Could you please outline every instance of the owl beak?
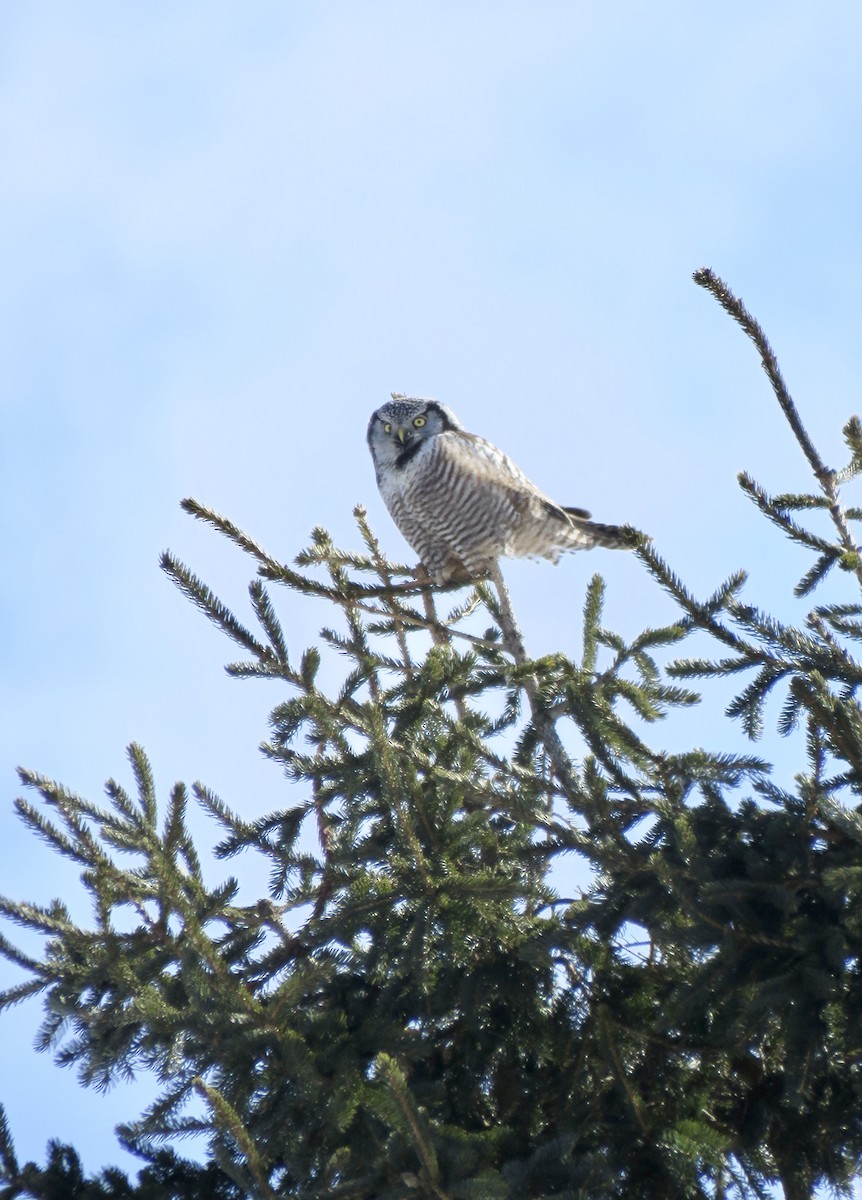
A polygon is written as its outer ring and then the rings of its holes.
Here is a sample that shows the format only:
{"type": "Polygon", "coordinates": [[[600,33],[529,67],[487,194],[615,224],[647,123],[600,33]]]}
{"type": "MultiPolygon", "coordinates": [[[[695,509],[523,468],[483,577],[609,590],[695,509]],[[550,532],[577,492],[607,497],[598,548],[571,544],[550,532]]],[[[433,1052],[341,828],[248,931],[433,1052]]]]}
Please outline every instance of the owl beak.
{"type": "Polygon", "coordinates": [[[404,427],[398,427],[397,432],[397,436],[402,445],[404,444],[406,436],[406,431],[404,427]]]}

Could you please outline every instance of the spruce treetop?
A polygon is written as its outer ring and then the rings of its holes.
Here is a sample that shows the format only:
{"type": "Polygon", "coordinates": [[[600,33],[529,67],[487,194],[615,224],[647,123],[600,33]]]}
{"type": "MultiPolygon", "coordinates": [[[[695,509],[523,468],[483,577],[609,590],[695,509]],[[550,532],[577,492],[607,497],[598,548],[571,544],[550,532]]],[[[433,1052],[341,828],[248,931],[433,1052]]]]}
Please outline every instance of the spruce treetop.
{"type": "Polygon", "coordinates": [[[235,678],[276,680],[281,692],[262,751],[291,783],[284,808],[260,816],[238,811],[201,782],[159,795],[145,751],[129,747],[132,789],[110,780],[98,805],[33,771],[22,770],[21,818],[52,850],[76,862],[93,907],[89,924],[72,921],[67,905],[0,899],[6,921],[44,936],[42,954],[26,953],[2,935],[0,952],[23,972],[0,1006],[39,996],[45,1010],[39,1045],[96,1087],[146,1070],[160,1082],[159,1097],[118,1135],[147,1162],[136,1182],[111,1169],[86,1179],[73,1149],[52,1143],[45,1167],[17,1162],[7,1120],[0,1121],[0,1199],[26,1196],[401,1200],[509,1200],[761,1197],[777,1182],[789,1200],[811,1197],[817,1185],[848,1195],[862,1156],[862,915],[862,713],[859,709],[862,559],[852,530],[862,509],[845,506],[841,490],[862,470],[862,424],[853,417],[844,430],[850,461],[841,471],[828,468],[811,442],[763,331],[720,278],[705,269],[694,275],[748,334],[813,475],[813,491],[772,496],[746,474],[738,482],[760,512],[809,557],[795,595],[808,598],[836,566],[849,593],[840,603],[814,605],[799,625],[750,604],[742,570],[699,599],[644,536],[628,531],[638,559],[676,604],[673,623],[626,636],[603,625],[604,582],[595,575],[585,591],[581,653],[530,658],[499,570],[469,587],[437,587],[420,571],[387,561],[361,507],[354,512],[361,550],[340,550],[320,528],[293,564],[283,564],[225,517],[191,499],[183,505],[252,560],[249,619],[236,615],[173,553],[161,560],[168,577],[242,652],[226,669],[235,678]],[[741,753],[669,752],[653,745],[660,720],[700,699],[693,681],[739,680],[728,714],[747,739],[741,753]],[[209,812],[219,833],[216,862],[253,854],[263,865],[261,897],[246,897],[194,842],[186,818],[190,801],[209,812]],[[804,739],[807,767],[783,788],[748,744],[762,732],[777,693],[781,734],[804,739]],[[282,624],[285,595],[328,603],[333,617],[315,645],[297,654],[282,624]],[[183,1135],[205,1135],[206,1162],[181,1157],[183,1135]],[[707,634],[715,656],[680,657],[693,633],[707,634]]]}

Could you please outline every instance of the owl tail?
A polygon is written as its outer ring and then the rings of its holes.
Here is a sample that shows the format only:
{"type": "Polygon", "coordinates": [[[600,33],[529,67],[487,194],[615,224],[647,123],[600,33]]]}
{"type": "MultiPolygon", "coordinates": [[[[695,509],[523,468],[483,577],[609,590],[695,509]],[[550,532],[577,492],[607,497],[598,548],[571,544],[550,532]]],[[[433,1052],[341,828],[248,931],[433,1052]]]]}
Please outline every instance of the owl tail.
{"type": "Polygon", "coordinates": [[[630,526],[620,526],[595,522],[578,517],[568,511],[572,527],[573,539],[576,543],[577,548],[590,548],[594,546],[623,549],[631,549],[645,537],[630,526]]]}

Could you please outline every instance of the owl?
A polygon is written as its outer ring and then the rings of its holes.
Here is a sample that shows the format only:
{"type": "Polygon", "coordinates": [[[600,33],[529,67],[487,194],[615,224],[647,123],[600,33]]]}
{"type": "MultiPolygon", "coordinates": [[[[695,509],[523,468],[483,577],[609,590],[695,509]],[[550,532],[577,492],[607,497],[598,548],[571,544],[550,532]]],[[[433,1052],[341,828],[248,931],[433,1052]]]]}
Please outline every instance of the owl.
{"type": "Polygon", "coordinates": [[[392,400],[375,411],[370,420],[367,437],[381,494],[395,523],[429,572],[439,584],[484,577],[500,556],[544,558],[556,563],[564,552],[601,546],[618,548],[630,545],[630,536],[621,527],[591,522],[589,511],[559,505],[544,495],[502,451],[486,440],[466,431],[449,408],[438,402],[393,394],[392,400]]]}

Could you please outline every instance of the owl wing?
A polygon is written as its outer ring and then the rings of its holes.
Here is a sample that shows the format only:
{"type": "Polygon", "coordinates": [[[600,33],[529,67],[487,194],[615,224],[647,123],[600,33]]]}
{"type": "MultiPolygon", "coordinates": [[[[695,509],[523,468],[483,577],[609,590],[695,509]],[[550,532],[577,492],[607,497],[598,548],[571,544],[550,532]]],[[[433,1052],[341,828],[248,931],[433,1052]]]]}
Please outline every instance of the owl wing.
{"type": "Polygon", "coordinates": [[[538,489],[507,455],[492,443],[474,434],[452,430],[441,436],[441,449],[445,457],[465,475],[483,483],[520,491],[524,489],[537,493],[538,489]]]}
{"type": "Polygon", "coordinates": [[[528,505],[536,511],[561,521],[567,525],[571,524],[569,513],[576,517],[589,518],[589,513],[580,509],[566,509],[549,499],[504,452],[492,443],[483,438],[465,431],[449,431],[439,439],[444,471],[448,468],[460,481],[465,491],[474,489],[488,500],[511,508],[512,514],[522,514],[528,505]]]}
{"type": "Polygon", "coordinates": [[[596,545],[617,546],[626,544],[622,532],[615,526],[598,525],[590,521],[590,513],[584,509],[559,505],[544,494],[505,453],[487,440],[464,431],[450,431],[439,438],[443,470],[458,478],[459,498],[482,506],[493,527],[493,536],[488,528],[488,538],[498,544],[497,552],[520,557],[544,557],[555,561],[565,550],[586,549],[596,545]]]}
{"type": "MultiPolygon", "coordinates": [[[[541,507],[543,514],[568,526],[578,526],[579,522],[590,521],[591,512],[583,508],[558,504],[545,495],[508,456],[492,443],[476,435],[461,431],[456,435],[462,444],[457,446],[459,459],[463,468],[473,473],[475,477],[485,483],[495,484],[513,492],[513,503],[516,496],[527,496],[541,507]]],[[[516,504],[520,511],[523,506],[523,500],[516,504]]]]}
{"type": "MultiPolygon", "coordinates": [[[[505,546],[513,530],[546,506],[554,511],[554,515],[568,524],[569,517],[542,493],[504,452],[485,439],[465,431],[448,431],[435,439],[435,451],[432,469],[441,488],[441,497],[446,496],[460,525],[476,538],[498,546],[496,553],[506,553],[505,546]]],[[[439,516],[448,526],[451,518],[441,512],[439,516]]]]}

